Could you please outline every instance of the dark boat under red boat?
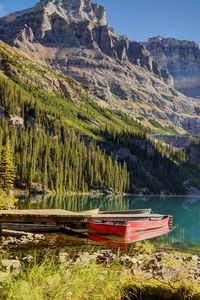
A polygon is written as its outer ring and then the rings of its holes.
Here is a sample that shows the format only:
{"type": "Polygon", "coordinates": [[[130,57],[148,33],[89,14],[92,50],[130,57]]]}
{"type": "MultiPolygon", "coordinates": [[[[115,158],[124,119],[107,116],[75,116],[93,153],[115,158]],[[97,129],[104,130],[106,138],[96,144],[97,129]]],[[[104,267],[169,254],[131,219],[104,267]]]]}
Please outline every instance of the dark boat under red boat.
{"type": "Polygon", "coordinates": [[[135,232],[139,232],[141,231],[157,229],[166,227],[167,226],[171,223],[172,217],[170,216],[163,216],[153,217],[148,217],[140,218],[134,217],[130,220],[125,220],[121,221],[116,218],[116,220],[93,218],[88,219],[88,229],[91,231],[96,232],[102,234],[109,234],[117,236],[124,237],[131,234],[135,234],[135,232]]]}

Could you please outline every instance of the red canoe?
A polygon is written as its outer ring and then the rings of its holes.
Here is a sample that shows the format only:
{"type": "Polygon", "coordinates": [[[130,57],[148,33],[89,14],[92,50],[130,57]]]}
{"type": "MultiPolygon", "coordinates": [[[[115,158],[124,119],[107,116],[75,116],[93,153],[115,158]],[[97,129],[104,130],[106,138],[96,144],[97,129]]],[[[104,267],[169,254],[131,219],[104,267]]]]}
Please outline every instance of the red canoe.
{"type": "Polygon", "coordinates": [[[137,231],[141,231],[161,228],[165,227],[170,224],[172,220],[172,216],[161,216],[157,215],[156,217],[152,216],[141,218],[134,217],[130,219],[125,220],[127,219],[122,220],[115,218],[117,219],[109,219],[93,218],[89,218],[88,221],[88,229],[94,232],[96,232],[102,234],[108,234],[117,236],[124,237],[129,234],[137,231]]]}
{"type": "Polygon", "coordinates": [[[108,237],[109,236],[105,236],[93,233],[88,233],[88,235],[89,239],[93,240],[99,243],[104,244],[108,246],[122,249],[126,249],[126,245],[129,244],[140,241],[157,237],[168,234],[171,230],[169,226],[164,227],[152,230],[148,230],[139,232],[134,232],[130,234],[127,234],[126,237],[122,238],[118,238],[118,240],[113,239],[108,237]]]}

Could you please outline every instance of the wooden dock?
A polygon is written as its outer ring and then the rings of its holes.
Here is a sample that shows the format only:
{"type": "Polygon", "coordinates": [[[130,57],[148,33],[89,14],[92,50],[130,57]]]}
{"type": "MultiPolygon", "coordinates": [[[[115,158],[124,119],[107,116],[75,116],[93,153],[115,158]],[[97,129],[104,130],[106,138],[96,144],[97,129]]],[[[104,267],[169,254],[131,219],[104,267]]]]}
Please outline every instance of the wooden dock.
{"type": "Polygon", "coordinates": [[[63,225],[73,225],[85,223],[87,222],[87,218],[92,217],[90,216],[94,213],[90,212],[81,212],[83,213],[74,212],[58,209],[44,209],[38,210],[29,209],[25,210],[0,210],[0,224],[5,223],[7,224],[12,223],[31,224],[54,225],[60,226],[63,225]]]}
{"type": "Polygon", "coordinates": [[[87,220],[92,217],[94,218],[113,219],[111,218],[125,219],[134,217],[138,218],[157,217],[161,215],[153,214],[134,214],[134,216],[130,210],[130,213],[127,211],[118,212],[118,213],[114,215],[114,212],[99,212],[99,209],[94,210],[79,212],[74,212],[58,209],[41,209],[37,210],[31,209],[24,210],[0,210],[0,231],[2,228],[2,224],[7,225],[12,224],[22,229],[26,226],[31,225],[34,227],[41,226],[54,226],[58,228],[63,227],[75,229],[80,228],[82,229],[87,227],[87,220]]]}

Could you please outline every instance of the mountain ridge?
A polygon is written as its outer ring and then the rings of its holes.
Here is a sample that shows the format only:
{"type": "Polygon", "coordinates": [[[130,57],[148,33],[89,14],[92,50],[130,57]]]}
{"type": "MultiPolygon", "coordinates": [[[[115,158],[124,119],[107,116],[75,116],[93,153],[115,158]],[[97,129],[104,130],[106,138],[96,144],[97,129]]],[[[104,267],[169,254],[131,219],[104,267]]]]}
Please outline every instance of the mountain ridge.
{"type": "Polygon", "coordinates": [[[200,98],[200,50],[199,46],[196,42],[192,41],[185,40],[181,40],[174,38],[166,38],[159,36],[148,39],[148,41],[143,43],[145,47],[149,50],[153,58],[161,68],[167,69],[174,79],[175,88],[187,96],[200,98]]]}
{"type": "Polygon", "coordinates": [[[103,26],[107,24],[106,16],[106,12],[104,8],[100,5],[91,3],[90,0],[42,0],[37,2],[35,6],[32,8],[25,9],[21,11],[15,12],[3,17],[8,22],[12,21],[24,14],[29,14],[35,10],[39,11],[41,8],[47,10],[50,14],[55,12],[64,18],[68,22],[84,20],[93,21],[103,26]]]}
{"type": "Polygon", "coordinates": [[[160,68],[153,60],[148,50],[140,43],[128,40],[128,38],[117,35],[110,27],[105,19],[105,10],[101,7],[92,3],[88,0],[49,0],[40,2],[36,6],[28,10],[0,18],[0,37],[3,41],[20,50],[32,57],[58,70],[80,82],[97,102],[105,107],[121,110],[137,117],[146,122],[158,122],[161,126],[183,133],[190,132],[196,134],[200,133],[200,103],[177,92],[173,87],[173,80],[167,71],[160,68]]]}

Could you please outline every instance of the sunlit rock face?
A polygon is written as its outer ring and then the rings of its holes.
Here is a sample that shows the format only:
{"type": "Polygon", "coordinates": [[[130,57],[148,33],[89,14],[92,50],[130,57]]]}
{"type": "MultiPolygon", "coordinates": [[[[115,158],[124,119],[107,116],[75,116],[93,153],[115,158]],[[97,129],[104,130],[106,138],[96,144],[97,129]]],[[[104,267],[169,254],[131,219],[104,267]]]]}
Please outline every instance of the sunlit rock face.
{"type": "Polygon", "coordinates": [[[144,44],[160,67],[168,70],[170,74],[174,77],[175,88],[181,92],[189,96],[194,97],[200,97],[200,50],[199,46],[195,42],[183,40],[183,41],[172,38],[163,38],[159,36],[157,37],[151,38],[144,44]]]}
{"type": "Polygon", "coordinates": [[[32,13],[42,10],[46,12],[49,16],[52,15],[57,14],[61,16],[66,20],[70,22],[76,21],[77,22],[84,21],[89,20],[87,21],[95,22],[103,26],[107,25],[106,14],[105,9],[101,6],[93,3],[89,0],[42,0],[36,4],[34,8],[29,9],[19,12],[11,14],[5,17],[4,20],[13,21],[20,16],[24,16],[25,14],[32,13]]]}
{"type": "Polygon", "coordinates": [[[115,109],[119,109],[135,116],[139,116],[143,120],[152,122],[156,119],[163,125],[182,132],[190,131],[196,133],[200,132],[200,103],[186,97],[174,89],[172,76],[165,70],[160,68],[144,45],[117,34],[107,23],[106,12],[103,7],[93,3],[89,0],[42,0],[32,8],[0,18],[0,39],[21,50],[36,59],[41,61],[81,82],[88,91],[101,105],[115,109]]]}

